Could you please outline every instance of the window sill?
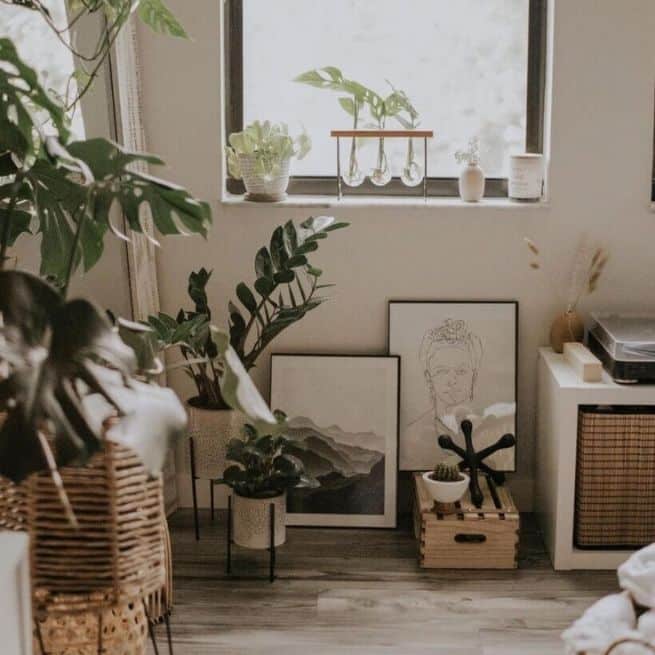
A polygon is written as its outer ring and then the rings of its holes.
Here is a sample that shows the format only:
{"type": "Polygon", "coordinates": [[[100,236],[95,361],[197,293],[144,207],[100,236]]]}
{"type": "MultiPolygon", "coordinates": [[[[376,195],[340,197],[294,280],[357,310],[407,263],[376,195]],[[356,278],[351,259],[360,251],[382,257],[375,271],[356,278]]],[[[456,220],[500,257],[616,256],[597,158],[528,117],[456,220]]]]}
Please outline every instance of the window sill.
{"type": "Polygon", "coordinates": [[[457,197],[429,197],[425,199],[421,197],[379,196],[345,196],[340,200],[333,196],[305,195],[290,195],[285,200],[277,202],[254,202],[246,200],[244,196],[235,194],[225,193],[220,201],[222,205],[234,207],[259,208],[340,208],[390,208],[419,209],[424,208],[433,209],[444,208],[516,210],[547,209],[550,205],[546,199],[536,202],[523,202],[513,201],[508,198],[484,198],[479,202],[466,202],[457,197]]]}

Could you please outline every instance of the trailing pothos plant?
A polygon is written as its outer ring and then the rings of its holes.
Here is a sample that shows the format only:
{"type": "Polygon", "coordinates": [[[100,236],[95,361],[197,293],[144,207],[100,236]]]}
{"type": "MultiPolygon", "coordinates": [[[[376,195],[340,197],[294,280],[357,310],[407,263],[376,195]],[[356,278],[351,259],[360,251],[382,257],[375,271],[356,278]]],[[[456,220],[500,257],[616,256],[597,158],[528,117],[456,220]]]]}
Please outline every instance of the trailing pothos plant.
{"type": "MultiPolygon", "coordinates": [[[[317,487],[319,482],[306,476],[302,461],[288,452],[290,445],[289,440],[282,435],[263,434],[251,425],[245,424],[243,439],[234,438],[229,441],[227,447],[227,460],[233,462],[224,472],[221,482],[229,486],[240,496],[250,498],[269,498],[277,496],[292,488],[301,487],[317,487]]],[[[281,427],[285,425],[286,417],[282,412],[276,411],[275,415],[281,427]]]]}
{"type": "MultiPolygon", "coordinates": [[[[260,355],[276,336],[326,300],[320,292],[333,285],[319,283],[323,271],[310,264],[309,255],[317,250],[320,242],[332,231],[347,227],[347,223],[337,222],[333,217],[310,217],[297,226],[291,221],[274,229],[269,246],[260,248],[255,257],[256,279],[252,288],[242,281],[236,287],[237,300],[228,303],[229,326],[229,341],[234,353],[246,371],[251,369],[260,355]]],[[[212,315],[205,290],[212,273],[203,268],[189,276],[188,293],[195,305],[193,311],[180,310],[175,318],[162,312],[149,318],[148,325],[152,327],[158,340],[157,349],[179,348],[184,358],[181,364],[194,382],[198,394],[189,401],[196,406],[213,409],[226,409],[232,406],[220,384],[221,366],[215,363],[217,342],[211,324],[212,315]]]]}

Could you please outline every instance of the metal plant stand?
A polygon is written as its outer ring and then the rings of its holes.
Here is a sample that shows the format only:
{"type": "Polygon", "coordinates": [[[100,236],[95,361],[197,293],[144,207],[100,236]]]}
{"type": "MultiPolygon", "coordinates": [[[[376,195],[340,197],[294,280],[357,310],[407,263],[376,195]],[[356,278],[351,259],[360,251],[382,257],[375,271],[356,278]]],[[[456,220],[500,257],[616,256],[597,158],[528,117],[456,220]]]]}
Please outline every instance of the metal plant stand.
{"type": "MultiPolygon", "coordinates": [[[[267,549],[269,552],[269,582],[273,583],[276,578],[275,570],[276,560],[275,533],[275,506],[272,502],[269,506],[269,546],[267,549]]],[[[232,546],[237,545],[233,540],[233,524],[232,501],[231,494],[228,498],[228,508],[227,533],[226,549],[227,553],[226,564],[226,575],[232,576],[232,546]]]]}

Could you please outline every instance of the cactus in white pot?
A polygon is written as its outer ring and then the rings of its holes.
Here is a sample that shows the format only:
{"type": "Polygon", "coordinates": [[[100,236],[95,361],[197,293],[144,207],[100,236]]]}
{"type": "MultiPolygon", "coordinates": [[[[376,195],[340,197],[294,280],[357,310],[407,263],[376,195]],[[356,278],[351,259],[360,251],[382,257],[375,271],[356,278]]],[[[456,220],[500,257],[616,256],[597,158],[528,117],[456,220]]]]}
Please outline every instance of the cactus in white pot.
{"type": "Polygon", "coordinates": [[[226,148],[228,171],[233,178],[243,180],[247,193],[247,199],[255,201],[272,202],[282,200],[285,196],[289,181],[290,160],[294,157],[302,160],[311,149],[311,139],[304,131],[296,137],[290,137],[286,123],[275,124],[268,121],[255,121],[240,132],[232,133],[229,137],[229,144],[226,148]]]}

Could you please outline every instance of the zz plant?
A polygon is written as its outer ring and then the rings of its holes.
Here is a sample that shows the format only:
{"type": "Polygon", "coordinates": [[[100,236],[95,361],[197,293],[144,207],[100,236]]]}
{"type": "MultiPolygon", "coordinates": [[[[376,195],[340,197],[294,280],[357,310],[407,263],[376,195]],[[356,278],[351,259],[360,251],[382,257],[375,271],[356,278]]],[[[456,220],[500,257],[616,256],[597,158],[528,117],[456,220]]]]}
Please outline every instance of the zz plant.
{"type": "MultiPolygon", "coordinates": [[[[310,217],[297,226],[291,220],[274,230],[268,247],[264,246],[257,252],[254,264],[256,279],[252,288],[243,281],[236,286],[236,300],[228,303],[229,327],[229,341],[234,353],[246,371],[250,370],[266,347],[283,331],[327,300],[319,292],[333,285],[319,283],[323,271],[310,264],[309,255],[318,250],[320,241],[327,238],[330,232],[346,227],[347,223],[337,222],[333,217],[310,217]]],[[[221,368],[214,365],[216,345],[214,334],[210,328],[212,314],[208,304],[206,286],[212,273],[201,269],[189,276],[188,293],[195,305],[192,311],[180,310],[175,318],[162,312],[149,318],[148,325],[154,329],[160,349],[179,348],[184,358],[181,364],[193,380],[198,394],[191,404],[212,409],[227,409],[229,405],[220,386],[221,368]]]]}

